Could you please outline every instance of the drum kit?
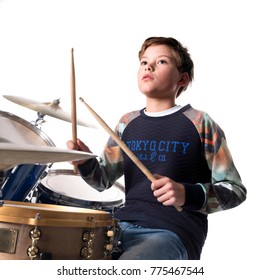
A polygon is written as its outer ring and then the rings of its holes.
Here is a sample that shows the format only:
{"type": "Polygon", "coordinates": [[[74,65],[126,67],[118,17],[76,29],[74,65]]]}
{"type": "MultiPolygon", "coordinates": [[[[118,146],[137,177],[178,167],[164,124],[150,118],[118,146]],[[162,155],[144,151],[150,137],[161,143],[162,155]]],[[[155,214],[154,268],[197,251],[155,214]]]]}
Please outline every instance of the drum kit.
{"type": "MultiPolygon", "coordinates": [[[[44,122],[43,117],[47,115],[67,122],[71,122],[71,116],[59,106],[59,100],[43,103],[20,97],[4,95],[6,99],[37,112],[38,119],[34,122],[29,122],[9,112],[0,111],[0,256],[0,260],[31,260],[52,259],[61,260],[65,259],[76,260],[111,259],[112,252],[117,250],[120,228],[113,216],[113,209],[124,206],[124,186],[117,182],[109,189],[102,192],[97,191],[87,184],[75,170],[64,169],[58,170],[52,170],[53,163],[95,158],[94,154],[78,151],[74,151],[56,148],[53,142],[38,126],[44,122]]],[[[95,126],[78,119],[76,124],[88,127],[95,127],[95,126]]]]}

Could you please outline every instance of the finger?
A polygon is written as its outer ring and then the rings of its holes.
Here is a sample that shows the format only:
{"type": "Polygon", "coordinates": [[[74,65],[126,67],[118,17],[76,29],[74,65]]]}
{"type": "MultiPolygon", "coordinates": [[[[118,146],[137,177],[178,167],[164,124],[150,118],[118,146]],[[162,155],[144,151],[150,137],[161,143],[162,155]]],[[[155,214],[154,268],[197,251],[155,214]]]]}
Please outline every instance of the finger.
{"type": "Polygon", "coordinates": [[[164,206],[174,206],[174,205],[176,202],[176,198],[175,197],[171,197],[171,198],[167,200],[162,203],[164,206]]]}
{"type": "Polygon", "coordinates": [[[161,196],[167,193],[169,193],[169,195],[173,195],[174,193],[173,184],[172,186],[171,182],[168,182],[163,179],[160,179],[155,181],[154,180],[152,188],[154,192],[154,195],[157,197],[161,196]]]}
{"type": "Polygon", "coordinates": [[[152,175],[156,178],[156,180],[152,182],[151,187],[151,188],[153,191],[160,188],[166,184],[169,180],[170,179],[157,174],[152,175]]]}
{"type": "Polygon", "coordinates": [[[161,188],[155,189],[153,192],[154,196],[158,198],[159,197],[164,195],[165,193],[164,189],[163,188],[162,186],[161,188]]]}
{"type": "Polygon", "coordinates": [[[73,141],[70,140],[66,142],[67,148],[71,150],[77,150],[77,146],[74,142],[73,144],[73,141]]]}
{"type": "Polygon", "coordinates": [[[83,142],[79,139],[77,139],[77,145],[79,150],[92,153],[88,146],[83,142]]]}
{"type": "Polygon", "coordinates": [[[162,203],[167,201],[173,198],[175,199],[174,195],[174,191],[172,190],[169,191],[164,193],[158,196],[156,196],[158,201],[159,202],[161,202],[162,203]]]}

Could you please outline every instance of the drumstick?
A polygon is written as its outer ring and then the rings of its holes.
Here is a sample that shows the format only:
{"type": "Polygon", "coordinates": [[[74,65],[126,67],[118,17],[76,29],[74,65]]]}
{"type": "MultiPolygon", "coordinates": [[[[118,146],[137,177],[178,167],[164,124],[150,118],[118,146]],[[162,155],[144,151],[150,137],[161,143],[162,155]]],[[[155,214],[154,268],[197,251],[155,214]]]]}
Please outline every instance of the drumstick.
{"type": "MultiPolygon", "coordinates": [[[[108,133],[112,138],[120,147],[129,157],[136,165],[146,176],[151,182],[155,181],[156,179],[152,174],[146,167],[126,145],[115,133],[104,121],[90,106],[86,103],[82,97],[79,97],[80,101],[83,102],[83,103],[93,115],[96,119],[101,125],[108,133]]],[[[183,210],[182,209],[181,207],[175,206],[175,208],[179,211],[183,210]]]]}
{"type": "MultiPolygon", "coordinates": [[[[76,145],[77,139],[77,125],[76,108],[76,94],[75,77],[74,58],[73,53],[74,51],[72,47],[71,52],[71,113],[72,131],[72,140],[76,145]]],[[[76,174],[78,170],[76,165],[74,165],[74,171],[76,174]]]]}

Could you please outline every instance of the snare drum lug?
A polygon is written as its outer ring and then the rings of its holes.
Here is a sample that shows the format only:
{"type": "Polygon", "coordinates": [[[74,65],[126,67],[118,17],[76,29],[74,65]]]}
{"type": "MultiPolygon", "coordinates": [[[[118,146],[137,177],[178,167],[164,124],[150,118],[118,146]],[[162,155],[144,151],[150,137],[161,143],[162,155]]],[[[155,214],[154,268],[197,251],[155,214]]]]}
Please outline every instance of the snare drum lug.
{"type": "Polygon", "coordinates": [[[31,260],[35,259],[37,256],[39,252],[39,251],[38,247],[37,247],[33,245],[31,246],[27,249],[27,254],[31,260]]]}
{"type": "Polygon", "coordinates": [[[86,246],[85,246],[81,249],[80,256],[85,259],[89,259],[91,258],[93,254],[93,250],[92,248],[93,244],[93,240],[95,236],[95,234],[93,230],[91,228],[90,230],[84,231],[82,235],[82,239],[85,243],[86,241],[86,246]]]}
{"type": "Polygon", "coordinates": [[[108,238],[109,237],[113,237],[114,235],[114,231],[112,230],[108,230],[107,233],[108,238]]]}
{"type": "Polygon", "coordinates": [[[31,230],[29,234],[29,235],[32,240],[32,244],[27,250],[27,254],[31,260],[35,259],[38,255],[39,253],[39,249],[36,245],[41,236],[41,232],[38,228],[37,226],[31,230]]]}
{"type": "Polygon", "coordinates": [[[107,244],[106,247],[107,252],[108,251],[112,251],[113,249],[113,244],[107,244]]]}
{"type": "Polygon", "coordinates": [[[112,253],[113,249],[114,237],[113,239],[114,233],[114,231],[110,229],[108,231],[107,229],[106,236],[106,242],[104,246],[105,250],[105,255],[110,255],[112,253]]]}
{"type": "Polygon", "coordinates": [[[88,230],[90,231],[84,231],[82,235],[82,239],[85,243],[86,242],[92,241],[95,235],[93,230],[88,230]]]}
{"type": "Polygon", "coordinates": [[[39,240],[39,239],[41,236],[41,231],[36,227],[30,231],[30,238],[33,240],[39,240]]]}
{"type": "Polygon", "coordinates": [[[92,257],[93,253],[93,252],[92,248],[90,248],[86,246],[84,247],[82,247],[81,250],[80,254],[81,258],[86,259],[90,259],[92,257]]]}
{"type": "Polygon", "coordinates": [[[117,250],[117,248],[119,245],[120,244],[119,239],[121,233],[121,229],[117,220],[114,220],[114,224],[113,227],[107,229],[106,233],[107,241],[104,248],[105,248],[105,255],[111,255],[113,252],[117,250]]]}

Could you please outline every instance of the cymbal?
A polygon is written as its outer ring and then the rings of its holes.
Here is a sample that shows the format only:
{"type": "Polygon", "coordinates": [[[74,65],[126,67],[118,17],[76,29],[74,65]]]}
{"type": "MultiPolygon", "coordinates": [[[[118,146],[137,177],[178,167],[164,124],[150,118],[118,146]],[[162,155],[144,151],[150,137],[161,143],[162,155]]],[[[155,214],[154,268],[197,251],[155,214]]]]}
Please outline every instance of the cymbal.
{"type": "Polygon", "coordinates": [[[63,162],[80,160],[87,159],[91,159],[97,156],[90,153],[79,151],[63,149],[58,148],[49,146],[45,147],[46,146],[39,146],[23,144],[23,145],[12,143],[0,143],[0,170],[6,170],[14,167],[20,164],[45,164],[57,162],[63,162]]]}
{"type": "MultiPolygon", "coordinates": [[[[63,110],[59,104],[60,103],[59,99],[57,99],[52,102],[43,102],[43,103],[23,97],[11,95],[4,95],[2,96],[10,101],[22,106],[40,113],[44,115],[47,115],[64,121],[71,122],[71,114],[63,110]]],[[[82,120],[78,119],[76,124],[87,127],[95,128],[97,127],[93,124],[89,123],[82,120]]]]}

